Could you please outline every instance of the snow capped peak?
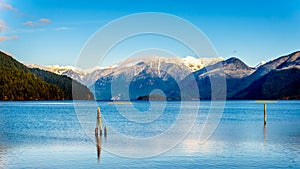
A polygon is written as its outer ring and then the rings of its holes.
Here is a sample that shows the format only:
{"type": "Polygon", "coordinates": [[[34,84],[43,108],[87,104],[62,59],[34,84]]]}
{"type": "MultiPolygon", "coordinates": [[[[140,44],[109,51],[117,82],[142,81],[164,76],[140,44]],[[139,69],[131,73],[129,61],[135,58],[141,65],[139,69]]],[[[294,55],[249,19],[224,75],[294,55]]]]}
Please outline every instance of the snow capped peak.
{"type": "Polygon", "coordinates": [[[190,71],[195,71],[203,68],[207,66],[224,60],[224,58],[223,57],[213,58],[197,58],[190,56],[186,56],[186,57],[182,59],[183,63],[188,67],[192,70],[190,71]]]}
{"type": "Polygon", "coordinates": [[[56,74],[61,75],[65,73],[65,72],[72,71],[78,74],[85,75],[97,70],[112,68],[116,67],[116,65],[105,67],[101,67],[97,66],[90,68],[86,69],[82,69],[77,67],[71,66],[67,66],[53,65],[49,65],[45,66],[34,64],[27,64],[26,66],[29,68],[38,68],[44,70],[49,71],[56,74]]]}
{"type": "Polygon", "coordinates": [[[137,65],[142,64],[146,64],[151,65],[154,63],[171,63],[179,65],[184,65],[188,67],[191,71],[195,71],[205,67],[206,66],[217,63],[218,62],[222,61],[225,59],[223,57],[213,58],[196,58],[192,56],[186,56],[185,58],[177,57],[164,57],[156,56],[152,56],[150,57],[142,57],[128,58],[118,63],[117,66],[119,68],[131,67],[137,65]]]}
{"type": "Polygon", "coordinates": [[[151,67],[158,64],[158,65],[163,62],[166,63],[181,63],[180,59],[179,59],[176,57],[169,57],[171,58],[156,56],[145,56],[141,57],[138,57],[128,58],[118,63],[116,66],[119,69],[125,68],[138,66],[141,65],[149,65],[151,67]]]}

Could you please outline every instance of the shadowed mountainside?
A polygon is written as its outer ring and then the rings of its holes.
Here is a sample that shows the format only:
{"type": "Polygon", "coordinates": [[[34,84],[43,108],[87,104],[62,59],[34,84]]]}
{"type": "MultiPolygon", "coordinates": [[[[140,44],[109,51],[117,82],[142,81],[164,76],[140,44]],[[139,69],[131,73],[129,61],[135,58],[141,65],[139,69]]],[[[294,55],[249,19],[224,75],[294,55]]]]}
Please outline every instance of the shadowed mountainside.
{"type": "MultiPolygon", "coordinates": [[[[54,74],[50,72],[44,71],[37,69],[30,69],[25,66],[16,60],[12,57],[0,51],[0,94],[0,100],[69,100],[74,99],[72,96],[72,79],[65,76],[61,76],[54,74]]],[[[93,99],[93,95],[88,89],[88,88],[82,85],[75,81],[75,86],[82,91],[82,95],[75,99],[93,99]]]]}

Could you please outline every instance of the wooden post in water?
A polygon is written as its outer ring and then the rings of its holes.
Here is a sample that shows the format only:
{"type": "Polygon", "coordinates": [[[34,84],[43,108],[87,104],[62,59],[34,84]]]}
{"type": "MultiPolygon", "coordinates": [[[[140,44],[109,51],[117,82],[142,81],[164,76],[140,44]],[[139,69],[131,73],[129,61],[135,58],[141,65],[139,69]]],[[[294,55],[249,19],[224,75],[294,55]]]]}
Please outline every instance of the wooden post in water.
{"type": "Polygon", "coordinates": [[[100,135],[102,135],[102,119],[101,114],[100,107],[98,107],[97,112],[98,119],[99,123],[100,131],[100,135]]]}
{"type": "Polygon", "coordinates": [[[107,136],[107,126],[105,124],[104,131],[104,135],[106,139],[107,136]]]}
{"type": "Polygon", "coordinates": [[[266,104],[264,104],[264,125],[266,125],[266,104]]]}
{"type": "Polygon", "coordinates": [[[100,135],[102,135],[102,119],[100,109],[100,107],[98,107],[97,112],[97,118],[96,122],[95,135],[98,135],[98,126],[100,130],[100,135]]]}

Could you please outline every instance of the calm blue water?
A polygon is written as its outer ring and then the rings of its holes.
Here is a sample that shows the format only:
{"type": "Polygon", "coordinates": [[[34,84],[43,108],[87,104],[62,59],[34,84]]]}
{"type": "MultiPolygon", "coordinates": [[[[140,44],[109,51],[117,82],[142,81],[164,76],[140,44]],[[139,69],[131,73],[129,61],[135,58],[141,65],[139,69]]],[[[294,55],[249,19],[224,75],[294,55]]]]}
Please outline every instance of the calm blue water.
{"type": "MultiPolygon", "coordinates": [[[[199,144],[197,137],[187,135],[179,144],[167,151],[155,156],[144,158],[132,158],[119,156],[130,152],[135,153],[141,150],[147,153],[151,150],[162,150],[178,138],[184,129],[169,133],[163,143],[158,142],[157,147],[143,147],[143,145],[137,145],[137,149],[125,149],[130,146],[117,138],[116,133],[133,138],[150,138],[163,134],[167,130],[179,123],[178,118],[181,113],[186,117],[191,117],[196,111],[197,115],[195,123],[203,126],[205,122],[211,103],[200,101],[200,111],[198,111],[197,102],[187,102],[183,105],[179,102],[169,102],[165,104],[161,102],[153,102],[151,106],[146,102],[136,102],[132,104],[124,104],[116,105],[105,102],[97,102],[101,107],[104,121],[108,128],[108,136],[97,140],[104,147],[97,150],[96,139],[93,135],[95,124],[96,109],[90,101],[81,101],[75,110],[73,101],[37,101],[35,102],[0,102],[0,168],[101,168],[219,168],[300,168],[300,101],[281,101],[267,104],[267,127],[263,126],[263,104],[252,101],[226,101],[224,112],[212,137],[203,144],[199,144]],[[134,114],[131,108],[136,110],[141,114],[134,114]],[[165,107],[164,111],[160,112],[161,107],[165,107]],[[180,113],[182,106],[186,109],[180,113]]],[[[183,121],[188,126],[194,118],[189,121],[183,121]]]]}

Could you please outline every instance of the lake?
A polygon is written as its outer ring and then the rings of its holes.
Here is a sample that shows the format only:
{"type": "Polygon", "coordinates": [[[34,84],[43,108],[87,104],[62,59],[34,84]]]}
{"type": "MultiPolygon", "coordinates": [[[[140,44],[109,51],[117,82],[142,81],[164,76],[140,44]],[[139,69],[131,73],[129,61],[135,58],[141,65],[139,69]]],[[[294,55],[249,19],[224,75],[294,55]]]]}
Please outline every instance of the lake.
{"type": "Polygon", "coordinates": [[[131,168],[260,168],[300,168],[300,101],[280,101],[267,103],[267,126],[263,125],[263,103],[254,101],[227,101],[223,103],[216,103],[225,106],[215,107],[210,101],[192,102],[150,102],[143,101],[130,103],[126,102],[115,103],[87,101],[31,101],[15,102],[0,102],[0,168],[131,168]],[[94,132],[97,111],[97,106],[100,106],[104,123],[108,129],[107,136],[95,137],[94,132]]]}

